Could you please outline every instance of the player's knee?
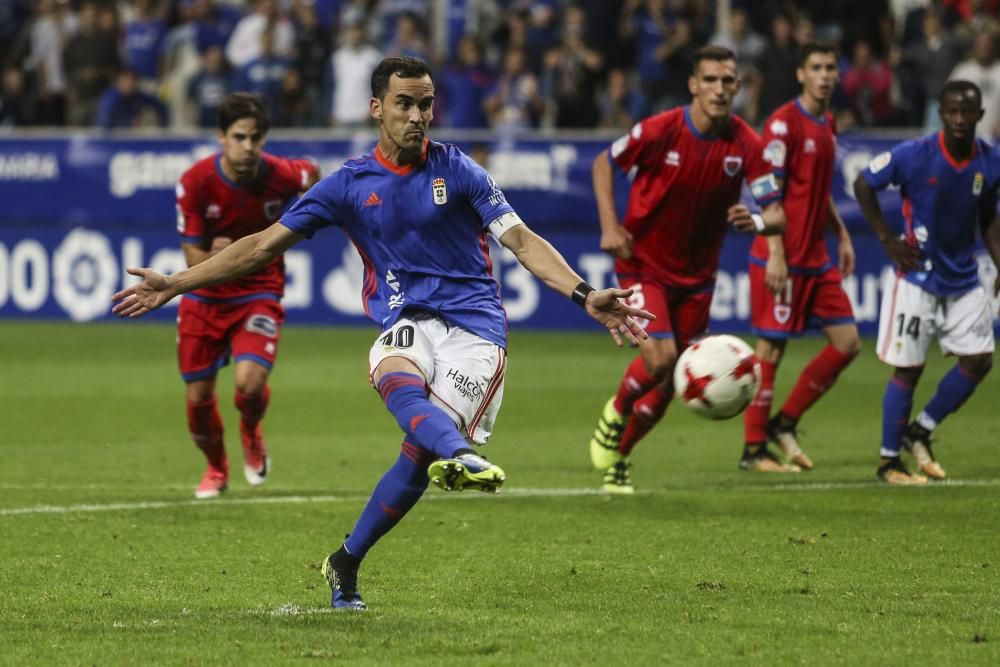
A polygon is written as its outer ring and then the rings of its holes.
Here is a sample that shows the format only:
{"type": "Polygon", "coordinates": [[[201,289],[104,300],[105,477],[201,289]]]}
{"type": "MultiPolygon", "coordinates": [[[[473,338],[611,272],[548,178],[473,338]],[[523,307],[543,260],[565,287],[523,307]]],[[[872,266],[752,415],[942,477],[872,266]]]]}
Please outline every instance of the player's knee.
{"type": "Polygon", "coordinates": [[[214,385],[202,382],[193,382],[186,385],[186,399],[188,403],[198,404],[207,402],[214,398],[214,385]]]}
{"type": "Polygon", "coordinates": [[[896,367],[894,370],[893,377],[898,381],[908,386],[912,387],[916,385],[923,371],[923,366],[919,366],[915,367],[896,367]]]}
{"type": "Polygon", "coordinates": [[[237,392],[249,397],[256,397],[262,393],[266,385],[267,375],[260,376],[256,374],[235,378],[234,385],[237,392]]]}
{"type": "Polygon", "coordinates": [[[665,353],[645,361],[646,369],[650,376],[659,382],[664,380],[669,377],[672,373],[677,360],[677,353],[665,353]]]}
{"type": "Polygon", "coordinates": [[[858,356],[862,349],[862,342],[859,336],[854,336],[838,343],[835,347],[840,353],[852,360],[858,356]]]}
{"type": "Polygon", "coordinates": [[[969,375],[980,381],[985,376],[991,371],[993,363],[992,355],[987,354],[963,357],[959,361],[961,368],[969,375]]]}

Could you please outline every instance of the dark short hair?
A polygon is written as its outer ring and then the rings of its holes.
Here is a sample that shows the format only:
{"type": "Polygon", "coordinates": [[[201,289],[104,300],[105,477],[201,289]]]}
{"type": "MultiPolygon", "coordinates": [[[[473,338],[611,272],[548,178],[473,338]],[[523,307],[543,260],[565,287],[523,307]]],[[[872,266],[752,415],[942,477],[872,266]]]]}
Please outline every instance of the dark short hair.
{"type": "Polygon", "coordinates": [[[271,122],[270,114],[262,99],[257,95],[244,92],[235,92],[225,96],[220,104],[218,114],[219,128],[223,133],[227,132],[231,125],[242,118],[252,118],[256,120],[258,129],[264,134],[268,132],[271,122]]]}
{"type": "Polygon", "coordinates": [[[391,76],[395,75],[401,78],[420,78],[427,76],[433,80],[432,74],[426,63],[418,59],[410,57],[389,57],[382,60],[372,73],[371,80],[371,92],[373,97],[382,99],[388,89],[391,76]]]}
{"type": "Polygon", "coordinates": [[[972,91],[975,95],[981,107],[982,105],[982,94],[980,88],[973,82],[965,80],[949,80],[943,86],[939,96],[939,103],[943,105],[946,95],[956,93],[960,96],[964,95],[967,91],[972,91]]]}
{"type": "Polygon", "coordinates": [[[697,73],[699,66],[702,61],[719,61],[736,60],[734,52],[728,48],[715,45],[708,45],[698,49],[695,53],[692,59],[692,73],[697,73]]]}
{"type": "Polygon", "coordinates": [[[833,43],[825,41],[811,40],[802,45],[799,54],[799,67],[804,66],[810,56],[816,53],[833,55],[835,59],[839,59],[839,50],[833,43]]]}

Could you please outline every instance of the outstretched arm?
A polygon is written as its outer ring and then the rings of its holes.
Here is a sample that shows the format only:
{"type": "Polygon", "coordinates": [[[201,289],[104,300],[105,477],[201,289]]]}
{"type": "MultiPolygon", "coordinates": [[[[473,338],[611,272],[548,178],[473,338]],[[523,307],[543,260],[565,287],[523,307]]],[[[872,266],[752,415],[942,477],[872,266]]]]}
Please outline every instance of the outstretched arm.
{"type": "Polygon", "coordinates": [[[116,302],[111,311],[120,316],[132,318],[139,317],[163,305],[178,295],[199,288],[227,281],[245,274],[261,269],[304,237],[290,230],[278,221],[261,232],[239,239],[216,254],[176,274],[165,276],[147,268],[128,268],[128,273],[142,277],[144,281],[113,294],[112,301],[116,302]]]}
{"type": "Polygon", "coordinates": [[[864,215],[889,258],[907,272],[915,269],[919,266],[920,250],[906,243],[892,234],[885,220],[874,190],[860,173],[854,183],[854,193],[864,215]]]}
{"type": "Polygon", "coordinates": [[[627,305],[622,299],[631,295],[633,290],[612,289],[595,290],[587,285],[582,279],[566,262],[559,252],[546,241],[523,224],[517,224],[506,231],[500,238],[500,242],[514,253],[520,263],[534,275],[552,288],[583,306],[588,314],[607,328],[617,344],[622,345],[622,334],[629,342],[638,343],[639,338],[647,338],[645,331],[633,318],[654,319],[653,314],[627,305]]]}

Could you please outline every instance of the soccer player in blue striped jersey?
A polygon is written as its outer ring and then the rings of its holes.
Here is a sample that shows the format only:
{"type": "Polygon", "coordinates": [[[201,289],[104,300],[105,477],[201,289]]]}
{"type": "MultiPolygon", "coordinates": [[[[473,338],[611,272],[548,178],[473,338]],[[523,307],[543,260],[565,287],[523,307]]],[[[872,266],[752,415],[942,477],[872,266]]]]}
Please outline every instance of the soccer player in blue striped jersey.
{"type": "Polygon", "coordinates": [[[114,294],[116,314],[136,318],[189,290],[230,279],[264,265],[324,226],[339,226],[356,246],[364,262],[363,301],[367,315],[382,328],[369,353],[370,380],[405,433],[398,459],[384,474],[344,544],[324,560],[323,569],[332,590],[332,607],[366,609],[357,587],[358,567],[370,548],[415,505],[431,481],[445,490],[473,489],[496,492],[505,480],[504,471],[469,448],[487,442],[502,400],[507,342],[507,323],[491,265],[487,235],[492,234],[536,277],[582,306],[590,316],[605,326],[618,344],[647,337],[635,317],[651,319],[653,315],[624,303],[632,290],[608,289],[597,291],[585,283],[554,248],[521,221],[489,174],[455,147],[429,141],[426,131],[433,116],[434,84],[426,64],[411,58],[387,58],[373,71],[370,113],[379,125],[379,142],[371,154],[351,161],[309,190],[278,222],[262,232],[239,240],[208,260],[168,278],[148,269],[128,269],[144,281],[114,294]]]}
{"type": "MultiPolygon", "coordinates": [[[[975,254],[977,225],[981,229],[984,244],[994,263],[1000,267],[1000,223],[997,219],[997,192],[1000,185],[1000,152],[975,135],[976,125],[983,115],[981,90],[970,81],[947,81],[940,95],[940,115],[944,130],[903,144],[875,157],[853,183],[859,205],[890,259],[898,266],[897,273],[882,302],[877,347],[878,358],[895,368],[884,395],[881,460],[876,476],[891,484],[927,484],[927,478],[944,479],[947,475],[932,453],[930,433],[969,398],[991,367],[994,348],[993,314],[989,296],[979,280],[975,254]],[[958,357],[957,363],[939,382],[934,396],[911,423],[912,394],[923,370],[929,345],[935,336],[943,352],[958,357]],[[875,193],[891,185],[900,186],[906,232],[902,240],[889,231],[875,193]],[[899,460],[901,446],[909,450],[923,474],[911,474],[899,460]]],[[[993,286],[994,295],[1000,291],[1000,276],[993,286]]]]}

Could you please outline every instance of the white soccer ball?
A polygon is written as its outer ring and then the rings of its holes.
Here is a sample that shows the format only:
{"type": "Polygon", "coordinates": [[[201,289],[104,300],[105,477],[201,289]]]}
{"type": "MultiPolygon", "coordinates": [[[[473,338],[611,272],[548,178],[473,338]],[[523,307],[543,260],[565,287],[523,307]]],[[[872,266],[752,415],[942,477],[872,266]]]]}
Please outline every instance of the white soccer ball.
{"type": "Polygon", "coordinates": [[[739,338],[729,335],[712,335],[695,342],[680,355],[674,370],[674,382],[676,395],[697,414],[710,419],[728,419],[741,413],[754,398],[761,382],[761,370],[750,346],[739,338]]]}

